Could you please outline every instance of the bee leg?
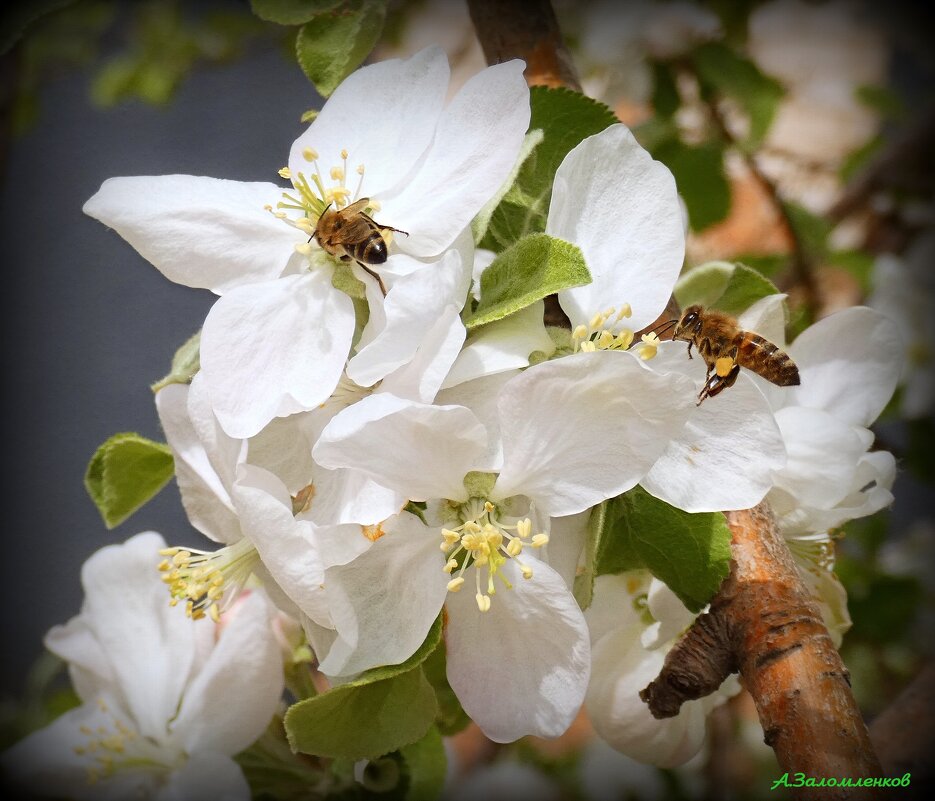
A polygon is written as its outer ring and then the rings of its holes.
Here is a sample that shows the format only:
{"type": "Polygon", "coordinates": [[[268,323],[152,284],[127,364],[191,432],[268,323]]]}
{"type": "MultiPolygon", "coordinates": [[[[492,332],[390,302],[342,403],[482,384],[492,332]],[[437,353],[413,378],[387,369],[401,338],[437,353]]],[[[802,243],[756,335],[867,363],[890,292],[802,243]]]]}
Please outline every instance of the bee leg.
{"type": "Polygon", "coordinates": [[[735,383],[740,370],[740,365],[735,364],[727,375],[721,376],[716,373],[708,378],[700,394],[696,405],[700,405],[706,398],[714,397],[725,389],[731,387],[735,383]]]}
{"type": "Polygon", "coordinates": [[[690,340],[688,342],[688,358],[691,359],[693,358],[691,353],[693,342],[694,341],[690,340]]]}
{"type": "Polygon", "coordinates": [[[387,295],[387,290],[381,277],[377,273],[358,261],[357,264],[366,272],[376,280],[381,291],[385,298],[387,295]]]}

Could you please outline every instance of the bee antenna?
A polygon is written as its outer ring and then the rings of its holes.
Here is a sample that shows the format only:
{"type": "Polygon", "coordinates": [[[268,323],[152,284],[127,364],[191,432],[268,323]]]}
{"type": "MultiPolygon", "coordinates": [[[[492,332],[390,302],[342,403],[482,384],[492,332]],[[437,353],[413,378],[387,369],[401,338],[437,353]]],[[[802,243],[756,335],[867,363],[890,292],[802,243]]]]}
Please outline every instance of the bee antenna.
{"type": "Polygon", "coordinates": [[[650,329],[650,331],[653,331],[658,335],[666,332],[673,327],[678,324],[679,320],[677,318],[672,320],[666,321],[659,324],[650,329]]]}

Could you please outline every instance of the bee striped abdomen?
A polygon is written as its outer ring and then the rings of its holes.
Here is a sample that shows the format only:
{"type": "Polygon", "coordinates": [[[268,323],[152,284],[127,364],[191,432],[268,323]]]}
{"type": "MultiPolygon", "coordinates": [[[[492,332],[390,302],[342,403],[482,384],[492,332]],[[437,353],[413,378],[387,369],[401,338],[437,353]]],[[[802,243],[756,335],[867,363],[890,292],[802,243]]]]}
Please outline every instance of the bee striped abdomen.
{"type": "Polygon", "coordinates": [[[359,262],[365,264],[382,264],[386,262],[388,256],[386,243],[382,235],[378,230],[374,230],[367,238],[350,246],[345,246],[345,250],[349,252],[352,257],[359,262]]]}
{"type": "Polygon", "coordinates": [[[779,386],[791,386],[800,384],[798,368],[790,356],[773,343],[754,333],[744,332],[738,345],[737,363],[749,369],[771,382],[779,386]]]}

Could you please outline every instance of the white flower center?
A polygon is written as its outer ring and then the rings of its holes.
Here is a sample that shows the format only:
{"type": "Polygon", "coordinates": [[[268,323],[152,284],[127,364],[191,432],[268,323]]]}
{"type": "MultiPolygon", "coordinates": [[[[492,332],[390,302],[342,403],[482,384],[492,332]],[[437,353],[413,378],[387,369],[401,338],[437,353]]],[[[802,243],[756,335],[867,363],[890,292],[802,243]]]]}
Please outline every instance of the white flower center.
{"type": "Polygon", "coordinates": [[[508,559],[513,559],[519,567],[524,579],[532,579],[533,569],[519,558],[524,546],[538,548],[548,543],[549,537],[544,533],[533,533],[531,518],[516,519],[511,523],[504,522],[496,505],[482,498],[473,498],[456,508],[461,524],[451,528],[443,528],[441,549],[448,557],[444,570],[451,575],[457,569],[457,575],[448,582],[448,591],[458,592],[465,582],[465,573],[469,567],[474,567],[477,606],[482,612],[490,610],[491,596],[496,593],[495,577],[509,589],[513,587],[500,570],[508,559]],[[482,573],[486,569],[486,582],[482,582],[482,573]]]}
{"type": "MultiPolygon", "coordinates": [[[[573,348],[574,352],[593,352],[599,350],[628,350],[634,341],[634,333],[630,328],[622,327],[615,335],[614,331],[622,319],[631,317],[632,311],[629,303],[624,303],[618,310],[614,307],[595,314],[587,326],[581,324],[575,328],[572,334],[573,348]]],[[[641,343],[637,348],[637,352],[641,359],[646,360],[653,358],[656,354],[660,341],[654,331],[641,336],[641,343]]]]}
{"type": "Polygon", "coordinates": [[[171,598],[170,605],[175,606],[181,600],[186,600],[186,615],[195,620],[208,616],[217,623],[221,615],[240,594],[254,567],[259,561],[259,555],[249,540],[243,538],[236,543],[214,552],[172,547],[161,550],[160,554],[167,557],[157,568],[163,573],[162,579],[168,586],[171,598]]]}
{"type": "Polygon", "coordinates": [[[120,770],[131,770],[136,773],[147,771],[156,774],[164,773],[183,763],[186,758],[185,753],[179,749],[167,749],[165,744],[159,745],[149,737],[141,737],[136,730],[112,712],[103,698],[98,698],[97,705],[101,712],[110,718],[109,725],[103,723],[95,728],[86,725],[80,726],[80,732],[87,738],[83,745],[73,747],[73,752],[87,761],[87,781],[92,785],[103,779],[110,778],[120,770]]]}
{"type": "MultiPolygon", "coordinates": [[[[364,164],[358,164],[355,170],[359,178],[353,194],[347,186],[347,162],[350,154],[344,148],[340,153],[340,163],[331,167],[328,173],[330,184],[326,182],[318,162],[319,154],[311,148],[305,148],[302,155],[310,164],[310,172],[300,171],[294,174],[287,166],[279,170],[280,176],[292,181],[294,192],[282,192],[284,200],[277,203],[275,212],[272,206],[265,207],[276,217],[312,237],[319,219],[329,205],[336,210],[345,208],[361,198],[365,171],[364,164]],[[286,210],[299,211],[298,217],[290,217],[286,210]]],[[[308,255],[312,249],[309,242],[295,247],[299,252],[308,255]]],[[[367,208],[368,212],[378,212],[380,203],[372,199],[367,208]]]]}

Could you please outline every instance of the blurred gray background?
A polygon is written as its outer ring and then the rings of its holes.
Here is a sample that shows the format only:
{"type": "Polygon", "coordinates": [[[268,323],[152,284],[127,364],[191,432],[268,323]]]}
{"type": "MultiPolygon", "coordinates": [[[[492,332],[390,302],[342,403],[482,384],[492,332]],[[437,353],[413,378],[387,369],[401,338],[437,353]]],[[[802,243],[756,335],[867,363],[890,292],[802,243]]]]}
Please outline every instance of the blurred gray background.
{"type": "Polygon", "coordinates": [[[78,567],[94,550],[151,528],[173,543],[196,544],[206,541],[187,524],[174,482],[126,522],[108,532],[83,487],[84,468],[97,446],[113,433],[130,430],[163,441],[149,384],[166,374],[172,354],[201,324],[215,296],[170,283],[117,235],[81,212],[82,205],[109,176],[182,173],[252,181],[276,181],[293,139],[303,130],[300,115],[321,102],[296,64],[270,45],[250,52],[229,65],[197,67],[169,105],[161,109],[135,101],[102,111],[88,103],[88,72],[78,69],[48,82],[40,93],[39,119],[25,136],[11,140],[4,160],[0,212],[3,265],[3,409],[2,420],[4,525],[0,608],[3,628],[2,695],[19,695],[28,669],[41,652],[44,631],[78,613],[82,597],[78,567]]]}

